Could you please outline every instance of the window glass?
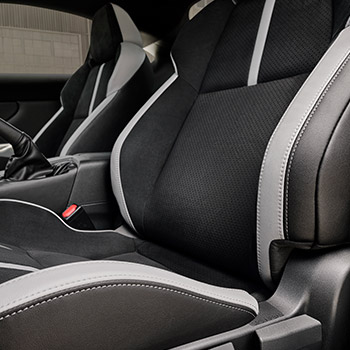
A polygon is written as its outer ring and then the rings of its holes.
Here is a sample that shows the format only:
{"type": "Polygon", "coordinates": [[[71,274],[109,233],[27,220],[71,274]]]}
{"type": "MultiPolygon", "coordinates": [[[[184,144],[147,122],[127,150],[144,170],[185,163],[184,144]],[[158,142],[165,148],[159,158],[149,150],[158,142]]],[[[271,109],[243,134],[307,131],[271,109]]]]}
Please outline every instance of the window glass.
{"type": "Polygon", "coordinates": [[[89,46],[90,38],[91,21],[85,18],[62,12],[35,7],[22,5],[6,4],[0,4],[0,73],[63,74],[72,74],[82,65],[85,60],[89,46]]]}
{"type": "Polygon", "coordinates": [[[202,0],[198,2],[191,7],[189,13],[189,18],[190,20],[194,17],[204,8],[214,0],[202,0]]]}

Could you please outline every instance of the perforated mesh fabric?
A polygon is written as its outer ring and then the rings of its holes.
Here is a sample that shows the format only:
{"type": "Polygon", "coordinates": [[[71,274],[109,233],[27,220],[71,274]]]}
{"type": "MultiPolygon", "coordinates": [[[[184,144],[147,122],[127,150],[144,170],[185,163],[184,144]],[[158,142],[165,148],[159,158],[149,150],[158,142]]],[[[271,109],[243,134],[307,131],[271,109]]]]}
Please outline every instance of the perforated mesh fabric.
{"type": "Polygon", "coordinates": [[[336,37],[345,26],[350,17],[350,2],[347,0],[333,0],[333,37],[336,37]]]}
{"type": "Polygon", "coordinates": [[[57,152],[59,154],[63,148],[66,143],[78,128],[90,114],[90,106],[92,102],[94,92],[97,82],[98,84],[94,103],[92,107],[92,111],[106,98],[107,94],[107,88],[114,69],[115,69],[115,65],[120,53],[120,50],[118,50],[114,59],[106,63],[101,74],[99,81],[97,81],[98,76],[101,66],[96,66],[92,68],[86,81],[74,113],[74,117],[64,135],[57,152]]]}
{"type": "Polygon", "coordinates": [[[147,237],[155,239],[162,244],[204,260],[224,270],[255,276],[255,239],[256,201],[261,162],[270,136],[287,106],[300,87],[305,77],[298,77],[259,85],[252,88],[243,88],[200,95],[186,121],[159,177],[151,198],[146,204],[144,224],[147,237]],[[245,260],[244,266],[238,266],[245,260]]]}
{"type": "Polygon", "coordinates": [[[261,16],[262,10],[264,5],[264,1],[248,0],[244,2],[244,6],[238,6],[233,12],[226,26],[225,30],[218,43],[215,52],[207,69],[206,75],[202,85],[201,92],[207,92],[221,90],[229,88],[245,86],[247,85],[249,70],[261,16]]]}
{"type": "Polygon", "coordinates": [[[329,46],[332,36],[332,0],[295,1],[277,0],[274,10],[260,69],[259,82],[263,82],[296,75],[311,72],[323,55],[329,46]]]}
{"type": "Polygon", "coordinates": [[[192,28],[190,23],[176,42],[174,58],[178,66],[179,78],[140,120],[132,130],[123,145],[121,156],[121,178],[125,197],[130,216],[140,235],[151,241],[237,276],[259,281],[256,258],[256,213],[258,182],[265,149],[272,134],[291,101],[330,43],[332,31],[332,13],[328,1],[311,0],[277,1],[271,28],[263,59],[261,77],[269,81],[247,88],[250,64],[263,7],[263,2],[256,0],[243,1],[228,15],[225,24],[218,14],[220,8],[227,14],[231,1],[219,0],[203,10],[192,28]],[[193,43],[197,34],[198,39],[194,55],[197,60],[201,47],[204,56],[194,70],[190,70],[191,55],[186,39],[193,43]],[[211,44],[203,45],[203,34],[208,31],[206,19],[207,14],[216,36],[210,36],[211,44]],[[305,7],[306,14],[296,19],[294,11],[305,7]],[[212,15],[216,12],[219,27],[224,27],[222,34],[216,27],[212,15]],[[284,30],[277,30],[282,22],[286,23],[284,30]],[[202,76],[203,80],[198,90],[198,81],[202,76]],[[182,43],[183,39],[185,50],[181,51],[182,43]],[[288,55],[294,46],[295,52],[288,55]],[[309,24],[311,30],[305,30],[309,24]]]}

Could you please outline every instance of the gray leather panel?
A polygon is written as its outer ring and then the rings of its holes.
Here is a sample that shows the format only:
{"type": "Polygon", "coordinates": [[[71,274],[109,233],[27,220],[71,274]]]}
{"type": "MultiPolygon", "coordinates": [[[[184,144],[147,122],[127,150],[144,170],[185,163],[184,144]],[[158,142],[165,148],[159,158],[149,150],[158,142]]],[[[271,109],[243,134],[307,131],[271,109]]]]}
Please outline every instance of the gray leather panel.
{"type": "MultiPolygon", "coordinates": [[[[18,270],[25,271],[34,272],[38,271],[38,269],[30,266],[20,265],[19,264],[5,263],[0,262],[0,269],[18,270]]],[[[2,245],[1,247],[3,247],[2,245]]],[[[7,249],[9,249],[8,247],[7,249]]]]}
{"type": "Polygon", "coordinates": [[[121,226],[115,230],[119,234],[129,238],[135,239],[139,238],[126,226],[121,226]]]}
{"type": "Polygon", "coordinates": [[[107,91],[107,96],[115,92],[120,90],[132,77],[138,70],[144,62],[146,55],[143,49],[136,45],[128,42],[122,42],[121,45],[121,50],[119,58],[112,75],[108,84],[107,91]]]}
{"type": "Polygon", "coordinates": [[[38,299],[61,293],[68,289],[81,288],[89,284],[103,284],[120,281],[133,281],[139,283],[150,283],[169,286],[173,289],[180,289],[222,302],[235,305],[239,305],[257,314],[259,309],[256,299],[244,291],[240,290],[221,288],[196,281],[168,271],[144,265],[124,262],[102,261],[95,262],[86,262],[69,264],[43,270],[20,277],[0,285],[0,313],[4,313],[7,311],[38,299]]]}
{"type": "Polygon", "coordinates": [[[116,15],[123,38],[123,41],[126,42],[133,43],[142,48],[143,44],[141,36],[139,31],[127,12],[120,7],[114,4],[112,4],[113,7],[116,15]]]}
{"type": "Polygon", "coordinates": [[[270,283],[271,277],[269,255],[269,248],[272,241],[286,238],[284,232],[283,217],[285,181],[288,163],[294,144],[308,117],[314,108],[325,89],[337,71],[343,64],[350,52],[350,29],[345,29],[339,36],[311,74],[287,110],[274,132],[267,147],[261,170],[259,186],[257,210],[257,251],[259,270],[262,278],[266,283],[270,283]]]}
{"type": "Polygon", "coordinates": [[[248,86],[256,85],[258,81],[259,72],[262,58],[267,38],[272,16],[276,0],[265,0],[265,4],[260,23],[259,29],[256,40],[249,73],[248,80],[248,86]]]}
{"type": "Polygon", "coordinates": [[[37,142],[40,138],[46,131],[55,120],[60,116],[64,109],[62,106],[57,112],[44,126],[33,139],[34,142],[37,142]]]}
{"type": "Polygon", "coordinates": [[[3,143],[5,144],[0,144],[0,157],[7,158],[11,157],[14,153],[12,145],[7,143],[3,143]]]}

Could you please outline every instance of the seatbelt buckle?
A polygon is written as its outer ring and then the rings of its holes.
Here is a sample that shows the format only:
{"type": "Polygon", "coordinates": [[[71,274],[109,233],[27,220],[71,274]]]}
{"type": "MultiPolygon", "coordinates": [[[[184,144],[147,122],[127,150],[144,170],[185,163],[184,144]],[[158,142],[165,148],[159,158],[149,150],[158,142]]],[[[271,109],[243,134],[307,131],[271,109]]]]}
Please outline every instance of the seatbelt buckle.
{"type": "Polygon", "coordinates": [[[62,218],[67,224],[73,228],[83,230],[95,230],[95,227],[88,215],[82,206],[79,206],[75,204],[73,204],[67,208],[62,214],[62,218]]]}

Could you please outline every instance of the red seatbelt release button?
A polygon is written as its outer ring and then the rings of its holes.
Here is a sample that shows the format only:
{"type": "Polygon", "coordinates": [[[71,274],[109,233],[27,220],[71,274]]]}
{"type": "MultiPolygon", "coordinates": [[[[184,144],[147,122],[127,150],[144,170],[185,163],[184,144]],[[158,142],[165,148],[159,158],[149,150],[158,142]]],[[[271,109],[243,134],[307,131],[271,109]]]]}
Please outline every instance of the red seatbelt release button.
{"type": "Polygon", "coordinates": [[[62,213],[62,217],[65,219],[66,219],[72,216],[78,208],[78,206],[74,204],[69,207],[62,213]]]}

